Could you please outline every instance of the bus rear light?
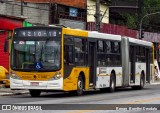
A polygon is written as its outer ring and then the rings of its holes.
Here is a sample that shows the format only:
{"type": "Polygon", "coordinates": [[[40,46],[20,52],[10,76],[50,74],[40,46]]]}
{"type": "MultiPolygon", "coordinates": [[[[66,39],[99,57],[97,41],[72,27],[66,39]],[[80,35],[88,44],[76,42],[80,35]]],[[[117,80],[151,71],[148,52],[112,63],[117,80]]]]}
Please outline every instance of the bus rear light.
{"type": "Polygon", "coordinates": [[[57,80],[61,78],[62,76],[61,72],[56,72],[56,74],[49,80],[57,80]]]}

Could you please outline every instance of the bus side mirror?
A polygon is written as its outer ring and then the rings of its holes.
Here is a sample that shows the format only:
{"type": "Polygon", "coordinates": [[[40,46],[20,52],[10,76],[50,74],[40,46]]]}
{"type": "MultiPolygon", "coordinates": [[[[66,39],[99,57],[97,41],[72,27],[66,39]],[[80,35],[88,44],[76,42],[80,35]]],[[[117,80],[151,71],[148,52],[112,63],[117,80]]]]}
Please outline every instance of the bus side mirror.
{"type": "Polygon", "coordinates": [[[4,52],[7,52],[8,50],[8,40],[6,38],[4,45],[4,52]]]}

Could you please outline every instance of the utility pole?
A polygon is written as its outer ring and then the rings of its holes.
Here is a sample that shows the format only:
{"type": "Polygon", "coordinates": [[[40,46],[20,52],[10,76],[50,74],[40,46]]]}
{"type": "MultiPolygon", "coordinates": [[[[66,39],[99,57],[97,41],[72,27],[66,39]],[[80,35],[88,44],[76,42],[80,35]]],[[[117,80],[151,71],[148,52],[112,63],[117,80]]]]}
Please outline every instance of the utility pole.
{"type": "Polygon", "coordinates": [[[21,0],[21,16],[23,16],[23,0],[21,0]]]}
{"type": "Polygon", "coordinates": [[[96,31],[100,31],[100,15],[101,17],[100,10],[100,0],[96,0],[96,11],[94,16],[95,18],[96,27],[96,31]]]}

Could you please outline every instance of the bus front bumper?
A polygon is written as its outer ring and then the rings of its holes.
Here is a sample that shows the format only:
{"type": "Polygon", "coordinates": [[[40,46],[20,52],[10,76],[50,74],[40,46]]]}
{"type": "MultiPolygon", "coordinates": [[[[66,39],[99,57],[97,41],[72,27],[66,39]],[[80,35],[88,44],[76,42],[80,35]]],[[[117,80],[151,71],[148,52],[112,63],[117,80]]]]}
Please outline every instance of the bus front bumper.
{"type": "Polygon", "coordinates": [[[32,89],[47,90],[63,90],[63,78],[61,78],[57,80],[42,81],[28,80],[21,80],[10,78],[10,87],[12,90],[17,89],[32,89]]]}

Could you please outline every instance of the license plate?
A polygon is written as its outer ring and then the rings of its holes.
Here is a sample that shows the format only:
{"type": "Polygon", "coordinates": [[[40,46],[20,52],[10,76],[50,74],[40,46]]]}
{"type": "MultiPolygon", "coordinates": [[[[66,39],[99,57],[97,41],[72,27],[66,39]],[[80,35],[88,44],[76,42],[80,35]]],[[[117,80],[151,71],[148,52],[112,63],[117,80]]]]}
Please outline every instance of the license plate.
{"type": "Polygon", "coordinates": [[[31,86],[39,86],[39,82],[31,82],[31,86]]]}

